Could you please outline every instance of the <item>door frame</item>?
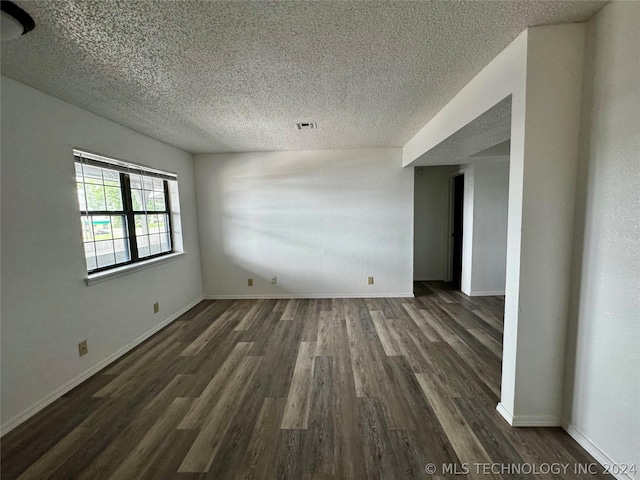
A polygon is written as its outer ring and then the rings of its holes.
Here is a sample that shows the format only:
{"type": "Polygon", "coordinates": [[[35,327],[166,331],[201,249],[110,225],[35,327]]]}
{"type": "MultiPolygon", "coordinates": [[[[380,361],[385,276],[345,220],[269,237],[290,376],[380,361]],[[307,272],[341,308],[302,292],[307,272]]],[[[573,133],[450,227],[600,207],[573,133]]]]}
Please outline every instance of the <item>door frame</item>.
{"type": "MultiPolygon", "coordinates": [[[[463,196],[463,220],[466,215],[466,201],[467,176],[466,174],[467,166],[463,164],[460,168],[447,174],[447,181],[448,185],[447,198],[445,210],[446,219],[445,224],[445,238],[444,240],[445,250],[443,270],[443,280],[447,282],[452,282],[452,270],[453,266],[452,262],[453,248],[454,202],[454,178],[463,174],[465,184],[463,196]]],[[[464,259],[464,241],[462,245],[464,259]]],[[[464,269],[464,261],[462,263],[462,269],[464,269]]]]}

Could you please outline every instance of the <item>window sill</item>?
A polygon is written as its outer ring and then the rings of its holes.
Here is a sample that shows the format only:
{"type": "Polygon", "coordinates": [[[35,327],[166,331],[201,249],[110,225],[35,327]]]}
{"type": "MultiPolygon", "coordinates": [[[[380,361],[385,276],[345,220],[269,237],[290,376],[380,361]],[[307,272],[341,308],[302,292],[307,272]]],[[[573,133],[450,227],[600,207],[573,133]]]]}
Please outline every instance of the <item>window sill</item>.
{"type": "Polygon", "coordinates": [[[128,275],[132,273],[153,267],[160,264],[166,263],[185,255],[185,252],[178,252],[148,260],[140,262],[134,264],[116,268],[102,272],[91,274],[84,280],[89,287],[98,283],[128,275]]]}

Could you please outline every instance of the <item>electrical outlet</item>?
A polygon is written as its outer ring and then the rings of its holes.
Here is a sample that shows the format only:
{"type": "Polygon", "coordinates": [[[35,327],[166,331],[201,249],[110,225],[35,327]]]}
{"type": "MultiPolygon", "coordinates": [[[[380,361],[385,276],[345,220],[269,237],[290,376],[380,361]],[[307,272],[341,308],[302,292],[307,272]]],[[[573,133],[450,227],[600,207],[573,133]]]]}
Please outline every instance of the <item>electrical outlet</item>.
{"type": "Polygon", "coordinates": [[[88,352],[88,348],[87,341],[85,340],[81,342],[78,345],[79,356],[82,356],[87,354],[88,352]]]}
{"type": "Polygon", "coordinates": [[[247,281],[247,285],[250,287],[252,287],[254,283],[253,284],[253,279],[251,278],[250,277],[247,281]]]}
{"type": "Polygon", "coordinates": [[[159,312],[159,302],[155,302],[153,305],[154,314],[159,312]]]}
{"type": "Polygon", "coordinates": [[[374,284],[374,277],[370,276],[369,278],[368,276],[368,284],[370,285],[374,284]]]}
{"type": "Polygon", "coordinates": [[[274,276],[271,281],[272,284],[276,284],[277,282],[277,277],[274,276]]]}

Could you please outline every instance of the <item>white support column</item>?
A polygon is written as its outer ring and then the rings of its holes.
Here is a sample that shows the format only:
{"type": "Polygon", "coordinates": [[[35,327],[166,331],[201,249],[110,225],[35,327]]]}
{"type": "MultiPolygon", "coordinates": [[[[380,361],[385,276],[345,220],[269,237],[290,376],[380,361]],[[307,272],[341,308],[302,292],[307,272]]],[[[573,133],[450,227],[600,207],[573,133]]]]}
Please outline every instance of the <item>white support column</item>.
{"type": "Polygon", "coordinates": [[[403,147],[403,166],[409,166],[425,159],[429,150],[508,96],[512,96],[511,140],[508,217],[505,319],[501,400],[497,410],[513,425],[527,426],[544,425],[560,425],[565,337],[568,314],[574,204],[585,27],[583,23],[529,28],[518,37],[470,82],[428,123],[403,147]]]}
{"type": "Polygon", "coordinates": [[[565,341],[569,301],[575,188],[581,96],[582,68],[585,28],[583,23],[530,28],[528,32],[525,88],[522,96],[514,95],[512,123],[505,321],[502,387],[502,398],[498,410],[513,425],[531,426],[542,425],[560,425],[565,341]]]}

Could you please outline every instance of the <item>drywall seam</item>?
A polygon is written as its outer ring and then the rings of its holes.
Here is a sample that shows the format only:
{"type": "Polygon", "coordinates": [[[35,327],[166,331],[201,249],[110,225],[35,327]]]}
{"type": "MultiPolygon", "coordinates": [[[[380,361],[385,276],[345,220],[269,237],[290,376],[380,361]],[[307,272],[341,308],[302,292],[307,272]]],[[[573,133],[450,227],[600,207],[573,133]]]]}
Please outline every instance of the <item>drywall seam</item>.
{"type": "Polygon", "coordinates": [[[49,394],[8,421],[4,425],[0,426],[0,436],[3,436],[61,397],[86,380],[121,357],[156,333],[160,331],[203,300],[202,296],[195,300],[174,314],[111,355],[93,366],[81,374],[49,394]]]}

